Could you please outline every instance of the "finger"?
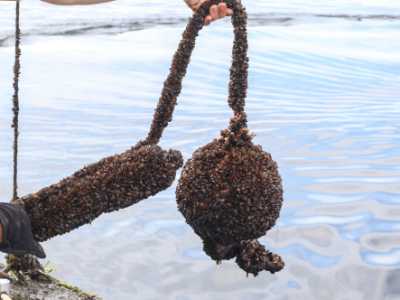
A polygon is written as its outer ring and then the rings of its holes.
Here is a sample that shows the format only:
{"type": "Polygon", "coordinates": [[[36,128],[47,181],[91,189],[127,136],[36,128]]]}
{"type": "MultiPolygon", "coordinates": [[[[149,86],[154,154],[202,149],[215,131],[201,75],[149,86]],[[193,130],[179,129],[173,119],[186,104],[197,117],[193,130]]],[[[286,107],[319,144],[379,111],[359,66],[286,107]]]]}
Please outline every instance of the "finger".
{"type": "Polygon", "coordinates": [[[226,4],[226,3],[221,2],[218,6],[218,12],[219,18],[223,18],[223,17],[227,16],[227,12],[228,8],[226,4]]]}
{"type": "Polygon", "coordinates": [[[233,10],[231,9],[227,9],[227,16],[232,16],[233,14],[233,10]]]}
{"type": "Polygon", "coordinates": [[[210,15],[213,21],[214,20],[218,19],[218,6],[216,5],[212,5],[210,9],[210,15]]]}
{"type": "Polygon", "coordinates": [[[206,26],[210,24],[212,21],[213,20],[211,16],[210,15],[206,17],[204,22],[206,26]]]}

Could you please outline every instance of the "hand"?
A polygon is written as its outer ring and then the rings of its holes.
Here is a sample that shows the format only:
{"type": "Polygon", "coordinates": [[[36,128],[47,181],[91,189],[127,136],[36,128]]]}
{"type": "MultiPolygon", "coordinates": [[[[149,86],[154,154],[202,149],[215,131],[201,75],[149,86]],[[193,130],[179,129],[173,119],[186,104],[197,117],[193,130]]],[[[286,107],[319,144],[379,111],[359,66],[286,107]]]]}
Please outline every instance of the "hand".
{"type": "Polygon", "coordinates": [[[46,256],[44,251],[38,242],[34,240],[31,227],[30,218],[22,207],[16,204],[0,203],[0,251],[2,251],[10,254],[19,255],[31,254],[44,259],[46,256]]]}
{"type": "MultiPolygon", "coordinates": [[[[212,5],[210,8],[210,14],[206,17],[204,21],[205,25],[209,25],[212,22],[227,16],[231,16],[233,13],[232,9],[228,8],[226,4],[227,3],[221,3],[218,5],[212,5]]],[[[192,10],[195,11],[207,0],[185,0],[185,1],[192,10]]]]}
{"type": "MultiPolygon", "coordinates": [[[[51,4],[60,5],[84,5],[99,4],[101,3],[115,1],[113,0],[40,0],[51,4]]],[[[0,2],[3,1],[14,1],[15,3],[15,0],[0,0],[0,2]]]]}

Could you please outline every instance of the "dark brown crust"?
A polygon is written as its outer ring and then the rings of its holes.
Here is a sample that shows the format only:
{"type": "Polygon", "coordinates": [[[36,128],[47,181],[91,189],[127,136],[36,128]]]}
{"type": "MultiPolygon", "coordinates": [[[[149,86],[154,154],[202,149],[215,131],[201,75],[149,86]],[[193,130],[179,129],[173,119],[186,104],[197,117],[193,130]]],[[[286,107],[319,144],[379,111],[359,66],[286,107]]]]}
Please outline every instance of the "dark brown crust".
{"type": "MultiPolygon", "coordinates": [[[[283,268],[283,262],[280,257],[267,251],[256,239],[263,236],[270,228],[274,226],[280,212],[283,200],[283,190],[277,164],[272,160],[271,155],[252,143],[252,138],[247,128],[247,118],[244,110],[247,90],[248,64],[247,52],[248,48],[246,27],[247,19],[246,13],[239,1],[225,1],[234,11],[232,22],[234,26],[235,38],[232,54],[232,62],[230,78],[228,102],[234,113],[228,129],[223,131],[220,137],[195,152],[184,168],[176,191],[178,207],[181,212],[197,234],[203,239],[205,252],[214,260],[230,259],[236,256],[238,265],[248,273],[256,275],[262,270],[275,272],[283,268]]],[[[200,14],[207,13],[210,5],[222,1],[210,1],[207,5],[203,6],[200,14]]]]}
{"type": "Polygon", "coordinates": [[[226,148],[226,140],[222,137],[196,151],[193,156],[185,165],[177,190],[177,202],[180,210],[198,234],[205,238],[213,240],[219,244],[228,245],[245,240],[255,239],[264,235],[274,224],[279,215],[283,199],[283,194],[281,182],[276,163],[272,159],[270,155],[262,150],[260,146],[255,146],[250,144],[226,148]]]}
{"type": "Polygon", "coordinates": [[[276,254],[270,252],[265,249],[265,247],[255,240],[250,241],[245,241],[241,242],[239,254],[237,255],[236,262],[240,268],[244,270],[247,273],[253,274],[255,277],[260,272],[265,270],[274,273],[281,271],[285,266],[284,262],[280,256],[276,254]]]}
{"type": "Polygon", "coordinates": [[[31,219],[34,236],[38,241],[45,241],[57,235],[64,234],[83,225],[88,224],[103,213],[112,212],[130,206],[159,192],[169,187],[175,179],[176,172],[183,164],[181,153],[175,150],[166,151],[155,145],[150,145],[131,149],[121,154],[109,157],[86,167],[56,184],[43,189],[38,192],[21,198],[27,212],[31,219]]]}

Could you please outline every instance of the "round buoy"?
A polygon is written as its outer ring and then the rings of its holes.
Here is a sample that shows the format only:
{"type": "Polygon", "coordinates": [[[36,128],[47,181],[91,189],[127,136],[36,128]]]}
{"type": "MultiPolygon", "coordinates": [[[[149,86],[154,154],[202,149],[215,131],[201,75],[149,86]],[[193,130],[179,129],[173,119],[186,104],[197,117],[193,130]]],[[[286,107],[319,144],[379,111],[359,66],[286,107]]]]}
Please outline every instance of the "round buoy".
{"type": "MultiPolygon", "coordinates": [[[[268,252],[256,239],[263,237],[270,228],[274,226],[280,212],[283,200],[282,181],[278,171],[278,166],[269,153],[265,152],[260,145],[253,144],[252,137],[247,127],[247,118],[244,108],[247,91],[248,63],[247,52],[248,48],[246,27],[247,23],[247,15],[240,1],[226,1],[229,7],[233,9],[232,21],[234,28],[235,39],[233,47],[228,102],[234,113],[228,129],[222,131],[221,136],[194,152],[193,156],[185,165],[176,191],[178,208],[185,218],[187,222],[203,240],[205,252],[214,260],[219,261],[236,257],[237,264],[248,273],[256,275],[263,270],[267,270],[273,273],[282,269],[284,265],[283,261],[278,255],[268,252]]],[[[210,5],[220,2],[215,0],[207,2],[201,9],[199,13],[207,13],[210,5]]]]}

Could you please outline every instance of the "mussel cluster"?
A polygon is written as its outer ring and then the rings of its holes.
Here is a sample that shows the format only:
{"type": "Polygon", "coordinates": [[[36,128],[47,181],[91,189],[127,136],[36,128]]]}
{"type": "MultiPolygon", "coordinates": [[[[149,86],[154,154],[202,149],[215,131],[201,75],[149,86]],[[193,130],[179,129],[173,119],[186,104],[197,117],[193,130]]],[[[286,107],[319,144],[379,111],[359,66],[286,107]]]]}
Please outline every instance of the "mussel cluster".
{"type": "MultiPolygon", "coordinates": [[[[269,153],[265,152],[261,146],[253,144],[251,135],[247,127],[247,118],[244,107],[247,90],[248,67],[247,14],[239,0],[223,0],[234,11],[232,21],[235,37],[232,54],[232,65],[230,71],[229,96],[228,102],[234,114],[227,129],[223,130],[218,138],[194,152],[193,156],[185,165],[176,191],[178,208],[197,234],[202,238],[205,252],[217,262],[224,260],[235,258],[238,266],[247,272],[255,275],[264,270],[274,273],[285,267],[283,261],[279,256],[268,251],[256,240],[265,234],[275,224],[281,209],[283,198],[282,184],[277,165],[269,153]]],[[[172,119],[173,111],[182,88],[182,84],[198,34],[204,25],[204,17],[208,14],[210,6],[222,2],[222,0],[209,0],[201,6],[188,24],[173,60],[169,75],[165,82],[148,136],[134,147],[124,153],[106,158],[95,164],[86,167],[58,183],[20,199],[31,217],[34,235],[40,242],[65,233],[90,222],[103,213],[117,210],[131,205],[169,187],[175,179],[176,172],[183,164],[182,154],[176,150],[164,151],[157,145],[164,130],[172,119]]]]}
{"type": "Polygon", "coordinates": [[[181,152],[174,150],[162,150],[158,145],[146,145],[135,147],[121,154],[105,158],[98,162],[83,168],[71,176],[55,184],[20,199],[31,219],[34,236],[38,241],[45,241],[57,235],[61,235],[91,222],[103,213],[114,211],[130,206],[167,188],[174,182],[176,171],[181,167],[183,162],[181,152]]]}
{"type": "MultiPolygon", "coordinates": [[[[273,273],[282,269],[285,265],[280,257],[267,251],[256,239],[262,237],[275,224],[281,209],[283,198],[282,184],[277,165],[272,159],[270,154],[264,151],[261,146],[252,144],[252,137],[247,127],[247,118],[244,109],[247,90],[248,64],[247,52],[248,48],[246,27],[247,17],[245,10],[239,1],[225,1],[234,11],[232,19],[235,37],[232,55],[233,60],[230,72],[229,98],[228,102],[234,113],[228,129],[222,131],[221,136],[210,143],[194,152],[193,156],[185,165],[176,191],[178,207],[181,212],[197,234],[202,238],[205,252],[214,260],[219,261],[236,257],[237,264],[248,273],[256,275],[263,270],[267,270],[273,273]]],[[[200,9],[199,14],[206,15],[210,6],[221,1],[210,1],[200,9]]],[[[201,18],[192,20],[201,25],[201,18]]]]}
{"type": "Polygon", "coordinates": [[[264,249],[255,239],[262,237],[275,223],[281,209],[283,192],[281,182],[276,163],[272,160],[271,155],[263,151],[261,147],[253,144],[246,129],[238,136],[232,135],[231,131],[225,130],[220,137],[195,152],[192,157],[185,165],[177,189],[177,200],[179,209],[197,234],[203,239],[205,252],[214,260],[219,261],[236,257],[238,265],[247,272],[257,275],[261,270],[278,271],[283,267],[283,262],[277,255],[268,255],[264,249]]]}

